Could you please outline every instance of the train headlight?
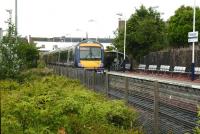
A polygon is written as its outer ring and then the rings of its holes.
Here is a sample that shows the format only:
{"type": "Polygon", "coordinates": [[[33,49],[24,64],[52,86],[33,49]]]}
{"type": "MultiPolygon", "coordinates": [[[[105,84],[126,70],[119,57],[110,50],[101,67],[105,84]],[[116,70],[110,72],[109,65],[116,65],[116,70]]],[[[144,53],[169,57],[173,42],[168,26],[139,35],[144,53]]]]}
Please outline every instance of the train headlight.
{"type": "Polygon", "coordinates": [[[103,67],[105,65],[102,63],[101,62],[100,67],[103,67]]]}
{"type": "Polygon", "coordinates": [[[82,67],[84,66],[80,63],[78,63],[78,67],[82,67]]]}

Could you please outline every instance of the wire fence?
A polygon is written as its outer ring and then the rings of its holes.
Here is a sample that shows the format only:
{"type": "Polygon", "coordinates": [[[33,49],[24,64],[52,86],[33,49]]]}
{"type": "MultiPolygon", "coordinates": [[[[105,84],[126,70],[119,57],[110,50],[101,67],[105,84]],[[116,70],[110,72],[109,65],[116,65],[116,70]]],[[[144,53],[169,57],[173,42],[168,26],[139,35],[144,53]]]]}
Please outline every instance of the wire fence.
{"type": "Polygon", "coordinates": [[[49,65],[48,67],[53,69],[56,74],[67,76],[67,77],[80,80],[80,82],[89,88],[97,92],[103,93],[112,98],[117,99],[123,99],[129,104],[133,106],[140,111],[141,115],[139,119],[141,126],[143,126],[145,133],[152,134],[165,134],[172,133],[177,134],[192,133],[195,126],[197,126],[197,105],[200,104],[200,89],[188,86],[178,85],[173,84],[164,82],[160,82],[151,80],[142,79],[124,76],[110,72],[111,73],[98,73],[94,71],[90,71],[82,69],[55,65],[49,65]]]}

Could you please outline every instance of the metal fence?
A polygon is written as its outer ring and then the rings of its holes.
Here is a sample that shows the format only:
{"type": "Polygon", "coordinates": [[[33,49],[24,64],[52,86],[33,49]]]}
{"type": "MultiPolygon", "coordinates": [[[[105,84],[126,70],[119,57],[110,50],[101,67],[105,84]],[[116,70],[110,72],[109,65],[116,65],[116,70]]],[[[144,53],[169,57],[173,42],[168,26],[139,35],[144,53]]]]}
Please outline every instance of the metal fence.
{"type": "Polygon", "coordinates": [[[197,117],[197,105],[200,104],[200,89],[187,86],[178,85],[150,80],[132,77],[123,76],[118,74],[112,73],[97,73],[93,71],[89,71],[81,69],[67,67],[61,66],[52,65],[48,67],[52,68],[56,74],[67,76],[67,77],[80,80],[82,84],[95,91],[103,93],[112,98],[119,99],[123,99],[129,104],[133,106],[140,111],[141,115],[139,120],[144,129],[145,133],[152,134],[159,134],[157,133],[166,134],[170,133],[179,134],[183,134],[187,132],[191,133],[196,125],[197,117]]]}

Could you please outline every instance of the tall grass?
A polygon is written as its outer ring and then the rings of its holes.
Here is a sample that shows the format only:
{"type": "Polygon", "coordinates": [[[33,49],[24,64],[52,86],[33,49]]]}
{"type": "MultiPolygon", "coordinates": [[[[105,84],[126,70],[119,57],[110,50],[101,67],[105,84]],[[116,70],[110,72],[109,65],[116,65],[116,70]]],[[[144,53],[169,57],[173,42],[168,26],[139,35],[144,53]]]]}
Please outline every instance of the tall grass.
{"type": "Polygon", "coordinates": [[[133,109],[127,107],[123,101],[111,100],[107,100],[105,96],[95,93],[89,90],[80,84],[79,81],[66,78],[59,76],[55,76],[48,70],[36,69],[28,72],[23,72],[23,80],[19,83],[18,81],[8,80],[0,81],[1,95],[1,133],[4,134],[44,134],[53,134],[57,133],[58,129],[62,127],[66,130],[67,134],[132,134],[143,133],[138,129],[137,120],[138,116],[137,112],[133,109]]]}

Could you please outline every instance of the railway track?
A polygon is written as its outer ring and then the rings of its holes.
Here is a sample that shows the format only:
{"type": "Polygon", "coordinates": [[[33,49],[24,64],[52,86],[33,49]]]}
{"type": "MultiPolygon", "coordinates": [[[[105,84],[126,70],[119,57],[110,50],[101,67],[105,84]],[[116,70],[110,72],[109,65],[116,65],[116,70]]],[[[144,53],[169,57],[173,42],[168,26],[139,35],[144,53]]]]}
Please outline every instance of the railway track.
{"type": "MultiPolygon", "coordinates": [[[[176,131],[174,130],[178,128],[181,126],[183,130],[181,131],[186,132],[192,132],[192,130],[197,124],[196,125],[197,117],[197,113],[184,109],[175,107],[171,105],[166,104],[161,102],[159,105],[160,107],[159,113],[160,115],[161,129],[162,133],[167,133],[166,130],[167,124],[171,124],[168,126],[173,126],[173,128],[171,128],[172,129],[177,133],[180,133],[180,131],[176,131]],[[165,122],[166,121],[168,122],[165,122]],[[164,130],[166,131],[163,131],[164,130]]],[[[128,102],[138,109],[142,110],[147,111],[153,114],[153,107],[154,103],[152,99],[150,99],[150,97],[143,96],[140,94],[136,93],[132,93],[132,94],[128,96],[128,102]]],[[[109,96],[115,98],[120,99],[124,99],[125,94],[119,90],[117,90],[113,89],[109,91],[109,96]]],[[[167,130],[170,130],[170,127],[169,129],[167,130]]]]}

